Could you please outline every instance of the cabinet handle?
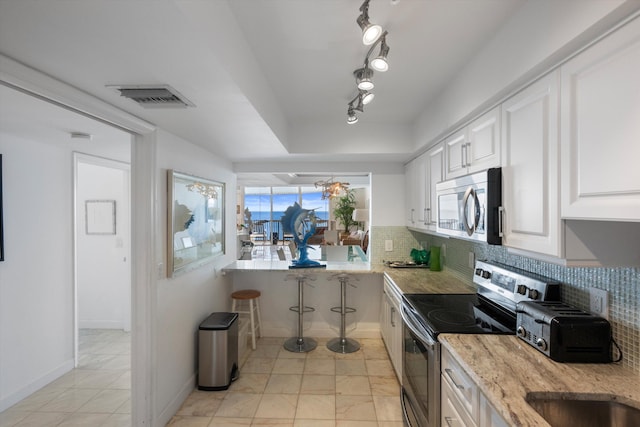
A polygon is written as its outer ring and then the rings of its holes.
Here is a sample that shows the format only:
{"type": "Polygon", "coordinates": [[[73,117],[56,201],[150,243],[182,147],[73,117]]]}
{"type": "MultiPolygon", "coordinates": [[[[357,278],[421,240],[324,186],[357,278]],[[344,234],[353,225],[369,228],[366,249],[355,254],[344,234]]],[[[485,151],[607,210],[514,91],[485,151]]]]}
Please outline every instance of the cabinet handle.
{"type": "Polygon", "coordinates": [[[503,223],[504,209],[501,205],[498,208],[498,233],[499,237],[503,237],[504,235],[503,223]]]}
{"type": "Polygon", "coordinates": [[[465,145],[465,166],[471,166],[471,162],[469,159],[469,153],[471,146],[471,142],[467,142],[465,145]]]}
{"type": "Polygon", "coordinates": [[[390,316],[390,320],[392,327],[394,327],[396,326],[395,319],[395,311],[396,313],[395,307],[392,306],[391,309],[390,316]]]}
{"type": "Polygon", "coordinates": [[[445,371],[451,380],[455,387],[459,389],[459,390],[463,390],[466,388],[463,386],[458,384],[453,376],[453,372],[451,369],[447,368],[446,367],[445,371]]]}
{"type": "Polygon", "coordinates": [[[463,143],[461,147],[461,167],[466,167],[466,158],[465,154],[466,148],[466,143],[463,143]]]}
{"type": "Polygon", "coordinates": [[[456,422],[457,424],[457,420],[454,418],[448,417],[444,417],[444,418],[446,422],[447,426],[452,427],[452,422],[456,422]]]}
{"type": "Polygon", "coordinates": [[[410,221],[412,224],[414,221],[414,213],[415,209],[412,208],[411,210],[410,221]]]}
{"type": "Polygon", "coordinates": [[[427,224],[431,224],[431,210],[430,208],[426,208],[425,211],[425,223],[427,224]]]}

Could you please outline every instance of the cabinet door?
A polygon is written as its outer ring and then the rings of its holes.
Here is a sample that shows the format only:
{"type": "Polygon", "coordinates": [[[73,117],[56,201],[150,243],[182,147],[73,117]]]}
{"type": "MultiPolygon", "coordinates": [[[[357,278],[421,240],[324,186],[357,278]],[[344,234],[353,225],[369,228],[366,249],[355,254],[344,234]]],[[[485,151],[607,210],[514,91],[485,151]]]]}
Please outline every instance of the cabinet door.
{"type": "Polygon", "coordinates": [[[444,143],[442,142],[435,146],[426,153],[427,157],[427,167],[425,189],[426,187],[426,212],[425,223],[428,229],[435,230],[437,223],[437,207],[436,184],[444,180],[444,143]]]}
{"type": "Polygon", "coordinates": [[[635,20],[591,47],[561,67],[562,111],[562,199],[561,214],[563,218],[578,218],[632,221],[640,221],[640,168],[638,162],[640,153],[640,18],[635,20]]]}
{"type": "Polygon", "coordinates": [[[409,227],[415,227],[417,222],[416,202],[417,184],[417,178],[416,176],[417,172],[416,161],[414,160],[405,165],[405,205],[406,225],[409,227]]]}
{"type": "Polygon", "coordinates": [[[503,225],[503,245],[511,247],[560,257],[560,226],[558,202],[559,185],[558,160],[558,72],[552,72],[526,88],[502,104],[502,144],[503,204],[504,208],[503,225]]]}
{"type": "Polygon", "coordinates": [[[440,425],[443,427],[474,427],[477,425],[469,414],[464,408],[452,388],[447,378],[443,376],[441,378],[441,421],[440,425]]]}
{"type": "Polygon", "coordinates": [[[496,167],[500,165],[500,107],[497,107],[483,115],[468,125],[468,143],[464,154],[468,168],[468,173],[472,173],[488,169],[492,167],[496,167]]]}
{"type": "Polygon", "coordinates": [[[467,135],[467,128],[464,128],[448,137],[444,142],[446,150],[446,180],[467,174],[467,162],[465,154],[467,147],[468,140],[467,135]]]}
{"type": "Polygon", "coordinates": [[[479,427],[508,427],[509,425],[498,413],[488,400],[486,399],[485,395],[481,393],[480,396],[480,418],[479,427]]]}
{"type": "Polygon", "coordinates": [[[416,191],[414,197],[416,198],[417,220],[416,227],[422,229],[426,228],[427,224],[427,197],[428,163],[428,156],[425,153],[416,159],[416,191]]]}

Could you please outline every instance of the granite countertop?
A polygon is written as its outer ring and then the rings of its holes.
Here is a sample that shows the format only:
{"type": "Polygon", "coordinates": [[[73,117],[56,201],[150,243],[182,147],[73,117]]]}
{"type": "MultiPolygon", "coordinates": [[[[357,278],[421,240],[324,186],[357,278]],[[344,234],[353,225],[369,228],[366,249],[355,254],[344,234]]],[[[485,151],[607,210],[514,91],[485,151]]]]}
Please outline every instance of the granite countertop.
{"type": "Polygon", "coordinates": [[[447,348],[476,383],[498,412],[510,425],[528,427],[549,426],[546,422],[525,400],[527,393],[585,393],[599,395],[603,398],[615,395],[617,400],[631,406],[640,408],[640,374],[618,363],[594,364],[558,363],[548,358],[515,336],[499,335],[442,334],[438,337],[443,346],[447,348]]]}
{"type": "Polygon", "coordinates": [[[291,261],[271,260],[237,260],[221,269],[224,272],[261,271],[277,271],[282,272],[286,271],[291,272],[300,271],[311,272],[311,271],[319,273],[326,271],[333,273],[339,272],[358,273],[370,274],[373,273],[381,273],[381,270],[373,268],[370,263],[362,262],[321,262],[327,266],[322,268],[300,268],[290,269],[291,261]]]}
{"type": "Polygon", "coordinates": [[[472,282],[471,278],[467,279],[461,277],[447,270],[439,271],[432,271],[427,268],[394,268],[388,267],[383,270],[386,277],[394,283],[401,293],[405,294],[416,293],[446,293],[450,294],[467,293],[475,293],[476,289],[472,282]]]}

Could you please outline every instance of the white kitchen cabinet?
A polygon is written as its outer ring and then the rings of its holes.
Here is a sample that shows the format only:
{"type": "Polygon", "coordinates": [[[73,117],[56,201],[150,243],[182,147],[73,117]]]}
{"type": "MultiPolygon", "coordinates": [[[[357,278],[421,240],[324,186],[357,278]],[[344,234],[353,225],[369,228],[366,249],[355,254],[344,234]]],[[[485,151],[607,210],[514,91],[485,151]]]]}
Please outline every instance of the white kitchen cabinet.
{"type": "Polygon", "coordinates": [[[435,189],[435,185],[443,180],[444,154],[444,143],[441,142],[409,163],[405,169],[407,204],[407,226],[414,229],[435,231],[436,227],[437,215],[436,205],[437,201],[435,189]]]}
{"type": "Polygon", "coordinates": [[[446,148],[446,166],[445,177],[449,179],[484,170],[493,167],[500,166],[500,107],[496,107],[476,119],[460,130],[446,138],[444,144],[446,148]]]}
{"type": "Polygon", "coordinates": [[[562,191],[561,218],[630,221],[640,221],[640,168],[638,164],[640,151],[640,17],[636,19],[579,54],[561,67],[561,177],[562,191]]]}
{"type": "Polygon", "coordinates": [[[557,257],[561,256],[561,237],[558,195],[559,191],[558,103],[558,72],[551,72],[502,103],[502,134],[503,218],[503,245],[513,248],[545,254],[557,257]]]}
{"type": "Polygon", "coordinates": [[[441,367],[441,426],[488,427],[508,427],[508,423],[501,417],[466,371],[460,365],[451,353],[443,347],[441,355],[442,360],[441,367]]]}
{"type": "Polygon", "coordinates": [[[401,381],[402,375],[402,344],[403,336],[401,314],[400,315],[401,294],[395,285],[385,276],[382,300],[382,309],[380,315],[381,334],[391,361],[399,381],[401,381]]]}

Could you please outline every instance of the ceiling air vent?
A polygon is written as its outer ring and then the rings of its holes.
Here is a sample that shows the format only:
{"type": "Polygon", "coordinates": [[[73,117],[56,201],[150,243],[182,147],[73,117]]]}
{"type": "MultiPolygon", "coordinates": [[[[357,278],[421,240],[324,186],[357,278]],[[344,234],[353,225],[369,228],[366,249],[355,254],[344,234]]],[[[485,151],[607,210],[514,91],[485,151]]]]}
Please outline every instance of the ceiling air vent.
{"type": "Polygon", "coordinates": [[[136,102],[144,108],[179,108],[194,107],[195,105],[188,100],[172,87],[168,85],[132,85],[128,86],[107,86],[118,91],[120,95],[136,102]]]}

